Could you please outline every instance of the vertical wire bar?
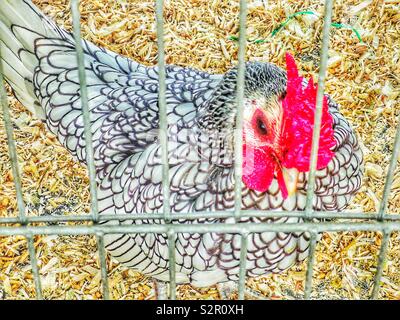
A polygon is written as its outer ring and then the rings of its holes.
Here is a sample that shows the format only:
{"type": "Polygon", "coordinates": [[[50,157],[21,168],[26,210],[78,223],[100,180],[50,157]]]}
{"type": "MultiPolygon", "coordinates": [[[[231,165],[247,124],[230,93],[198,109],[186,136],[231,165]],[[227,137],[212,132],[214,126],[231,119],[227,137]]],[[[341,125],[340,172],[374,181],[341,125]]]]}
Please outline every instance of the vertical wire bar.
{"type": "Polygon", "coordinates": [[[235,210],[234,215],[236,220],[240,219],[242,200],[242,169],[243,153],[242,155],[243,141],[242,135],[243,127],[243,106],[245,79],[245,66],[246,44],[246,28],[247,6],[246,0],[240,0],[239,27],[239,43],[238,60],[237,83],[237,105],[236,126],[234,138],[235,140],[235,163],[234,167],[235,171],[235,210]]]}
{"type": "Polygon", "coordinates": [[[170,282],[169,291],[170,289],[169,295],[169,299],[172,300],[176,300],[176,264],[175,249],[176,235],[175,233],[171,228],[168,233],[168,239],[169,261],[169,272],[170,282]]]}
{"type": "MultiPolygon", "coordinates": [[[[162,172],[163,206],[163,211],[165,223],[170,223],[171,219],[171,210],[169,201],[170,197],[169,171],[168,150],[168,121],[167,114],[166,91],[166,74],[165,55],[164,32],[163,7],[163,0],[156,0],[156,27],[157,33],[158,59],[157,63],[158,67],[158,78],[159,90],[158,95],[159,117],[159,137],[162,154],[162,172]]],[[[168,235],[169,265],[169,276],[170,280],[169,287],[169,299],[174,300],[176,299],[176,287],[175,242],[176,236],[174,230],[169,230],[168,235]]]]}
{"type": "Polygon", "coordinates": [[[383,231],[383,236],[381,245],[378,257],[377,268],[377,269],[374,280],[373,290],[372,294],[371,299],[375,300],[378,299],[379,290],[380,288],[380,284],[383,273],[383,269],[384,261],[385,261],[388,249],[389,241],[391,233],[386,230],[383,231]]]}
{"type": "Polygon", "coordinates": [[[42,289],[39,270],[37,262],[36,253],[35,249],[34,244],[33,236],[27,236],[26,239],[27,239],[29,256],[30,256],[30,260],[32,268],[32,272],[34,279],[35,289],[36,295],[36,299],[41,300],[43,299],[42,293],[42,289]]]}
{"type": "MultiPolygon", "coordinates": [[[[394,173],[397,166],[397,160],[399,156],[400,148],[400,114],[398,117],[398,123],[396,131],[392,155],[390,161],[389,168],[387,173],[384,187],[382,200],[380,206],[377,218],[378,221],[383,221],[386,215],[392,183],[393,183],[394,173]]],[[[380,284],[383,272],[383,265],[386,258],[389,244],[390,237],[391,233],[384,230],[382,242],[378,256],[377,269],[375,276],[372,295],[371,298],[375,300],[378,299],[380,284]]]]}
{"type": "MultiPolygon", "coordinates": [[[[97,191],[96,173],[94,161],[93,139],[91,129],[91,124],[87,86],[84,54],[81,37],[79,0],[71,0],[71,9],[73,25],[73,35],[75,40],[79,79],[82,109],[82,113],[84,125],[86,160],[90,181],[90,190],[91,210],[93,221],[96,224],[99,220],[99,215],[97,191]]],[[[105,257],[104,240],[103,235],[97,235],[97,242],[99,254],[100,265],[102,276],[103,298],[109,299],[108,280],[107,270],[105,257]]]]}
{"type": "Polygon", "coordinates": [[[379,221],[383,220],[384,216],[385,216],[388,204],[390,193],[391,188],[398,159],[400,151],[400,113],[398,119],[398,123],[396,131],[395,139],[394,143],[393,152],[391,157],[388,171],[386,177],[385,185],[384,186],[383,195],[378,214],[378,219],[379,221]]]}
{"type": "Polygon", "coordinates": [[[166,74],[165,57],[164,36],[163,13],[163,0],[156,0],[156,24],[157,34],[158,56],[158,71],[159,91],[158,95],[159,117],[159,137],[162,153],[162,177],[163,203],[163,212],[166,223],[170,223],[170,205],[169,201],[170,197],[169,172],[168,149],[168,131],[167,115],[166,92],[166,74]]]}
{"type": "Polygon", "coordinates": [[[329,37],[330,28],[332,17],[332,12],[333,0],[326,0],[325,5],[322,46],[320,58],[320,65],[318,77],[318,88],[316,100],[316,108],[314,118],[314,125],[312,143],[310,165],[308,180],[306,204],[306,214],[311,218],[313,203],[314,190],[317,165],[319,141],[321,126],[322,109],[324,93],[327,64],[328,59],[329,37]]]}
{"type": "Polygon", "coordinates": [[[248,232],[243,232],[240,239],[241,239],[240,259],[239,272],[238,293],[238,299],[240,300],[244,300],[244,295],[246,279],[246,274],[247,254],[248,232]]]}
{"type": "Polygon", "coordinates": [[[103,298],[103,300],[110,300],[109,284],[108,279],[107,267],[106,260],[106,256],[104,246],[104,234],[99,232],[96,236],[97,244],[99,252],[99,260],[101,272],[103,298]]]}
{"type": "Polygon", "coordinates": [[[93,220],[97,223],[99,214],[98,210],[96,176],[94,160],[93,142],[91,128],[91,124],[89,107],[87,86],[85,70],[85,63],[81,37],[80,21],[79,0],[71,0],[71,9],[73,24],[73,33],[75,41],[79,76],[82,111],[84,126],[86,159],[90,181],[90,188],[91,210],[93,216],[93,220]]]}
{"type": "MultiPolygon", "coordinates": [[[[329,41],[329,36],[332,14],[333,0],[325,0],[325,6],[323,32],[322,46],[320,58],[320,65],[318,77],[318,87],[316,101],[316,108],[314,118],[314,125],[312,142],[310,164],[310,168],[308,177],[308,181],[306,203],[306,208],[305,206],[307,221],[311,220],[313,208],[313,201],[318,155],[319,140],[321,127],[322,110],[324,94],[325,82],[327,68],[329,41]]],[[[314,264],[316,244],[316,234],[311,231],[310,245],[308,257],[307,270],[305,284],[305,299],[309,299],[311,295],[312,289],[313,263],[314,264]]]]}
{"type": "MultiPolygon", "coordinates": [[[[382,200],[380,206],[377,218],[378,221],[383,221],[385,217],[388,205],[391,188],[393,182],[394,174],[395,170],[397,166],[397,160],[399,156],[400,146],[400,114],[398,117],[398,123],[396,131],[394,144],[393,151],[390,161],[389,168],[387,173],[384,187],[382,200]]],[[[386,258],[389,244],[390,236],[390,232],[385,231],[384,229],[382,242],[378,256],[377,269],[375,276],[372,295],[370,299],[378,299],[380,284],[383,272],[383,265],[386,258]]]]}
{"type": "MultiPolygon", "coordinates": [[[[7,95],[4,84],[3,66],[0,62],[0,102],[2,106],[2,110],[7,139],[8,148],[12,171],[13,178],[16,191],[17,203],[18,210],[19,216],[19,220],[21,224],[26,224],[25,204],[24,204],[20,173],[15,142],[13,136],[13,132],[10,114],[7,98],[7,95]]],[[[1,55],[1,46],[0,48],[0,57],[1,55]]]]}
{"type": "Polygon", "coordinates": [[[310,240],[309,255],[307,263],[307,268],[305,284],[304,299],[309,300],[311,296],[312,288],[313,268],[315,260],[315,252],[317,240],[317,234],[313,230],[310,235],[310,240]]]}
{"type": "MultiPolygon", "coordinates": [[[[13,132],[9,108],[7,99],[7,95],[4,84],[4,76],[2,63],[0,63],[0,102],[2,106],[3,117],[6,131],[7,141],[13,176],[16,192],[18,212],[18,219],[22,226],[27,224],[27,219],[25,211],[20,173],[15,142],[13,136],[13,132]]],[[[28,245],[28,250],[34,279],[36,300],[43,300],[41,282],[38,265],[37,264],[36,254],[32,237],[26,237],[28,245]]],[[[1,55],[1,45],[0,47],[0,57],[1,55]]]]}

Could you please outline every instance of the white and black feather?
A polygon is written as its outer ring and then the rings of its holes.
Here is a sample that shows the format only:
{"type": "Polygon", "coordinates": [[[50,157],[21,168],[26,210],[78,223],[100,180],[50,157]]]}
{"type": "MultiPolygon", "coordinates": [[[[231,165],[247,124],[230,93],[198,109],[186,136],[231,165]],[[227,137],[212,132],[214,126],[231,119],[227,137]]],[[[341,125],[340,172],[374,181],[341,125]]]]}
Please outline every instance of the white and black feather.
{"type": "MultiPolygon", "coordinates": [[[[147,67],[82,40],[84,53],[100,212],[102,214],[149,214],[162,212],[162,186],[161,149],[158,139],[158,67],[147,67]]],[[[168,114],[170,185],[171,196],[169,200],[173,212],[219,211],[234,211],[234,162],[232,140],[234,126],[236,93],[236,68],[223,75],[212,75],[198,70],[169,65],[166,70],[166,95],[168,114]]],[[[33,113],[44,121],[48,128],[79,162],[86,163],[84,131],[75,43],[71,34],[58,27],[47,18],[28,0],[1,0],[0,5],[0,39],[4,76],[22,103],[33,113]]],[[[199,287],[237,279],[240,253],[240,235],[219,233],[197,234],[177,234],[176,247],[177,283],[191,282],[199,287]]],[[[326,168],[317,172],[314,210],[343,210],[361,185],[362,171],[362,154],[355,134],[335,103],[329,98],[329,109],[334,119],[335,156],[326,168]]],[[[247,275],[252,276],[281,271],[306,258],[309,242],[308,234],[302,233],[265,233],[249,235],[247,261],[247,275]]],[[[106,248],[113,256],[126,265],[161,280],[169,280],[167,236],[160,234],[105,235],[106,248]]],[[[304,210],[308,177],[302,172],[296,195],[283,199],[275,178],[268,191],[261,193],[244,187],[242,193],[242,208],[258,210],[304,210]]],[[[270,63],[247,63],[245,95],[261,95],[267,99],[285,93],[286,76],[284,71],[270,63]]],[[[299,223],[302,219],[294,217],[275,218],[242,218],[240,223],[299,223]]],[[[193,224],[230,223],[232,219],[209,219],[181,220],[172,223],[193,224]]],[[[139,224],[156,224],[165,222],[155,219],[103,223],[139,224]]]]}

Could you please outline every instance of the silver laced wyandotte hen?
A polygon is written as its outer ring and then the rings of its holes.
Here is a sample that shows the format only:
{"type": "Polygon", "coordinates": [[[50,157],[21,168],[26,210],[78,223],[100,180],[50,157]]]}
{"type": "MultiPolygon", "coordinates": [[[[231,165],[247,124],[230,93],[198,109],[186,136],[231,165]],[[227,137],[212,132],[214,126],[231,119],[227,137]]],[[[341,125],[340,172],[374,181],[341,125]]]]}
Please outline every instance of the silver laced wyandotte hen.
{"type": "MultiPolygon", "coordinates": [[[[100,214],[128,214],[161,213],[163,208],[161,147],[158,136],[159,127],[158,102],[158,67],[148,67],[82,40],[84,52],[100,214]]],[[[246,63],[243,136],[243,171],[242,210],[305,210],[305,204],[317,86],[300,77],[293,58],[286,54],[286,71],[268,62],[246,63]]],[[[234,210],[234,134],[236,118],[236,83],[237,69],[233,68],[224,74],[213,74],[169,64],[166,69],[169,165],[170,171],[170,203],[172,214],[178,213],[234,210]]],[[[85,164],[86,158],[83,119],[74,36],[50,22],[29,0],[1,0],[0,5],[0,28],[1,60],[5,78],[19,101],[36,117],[43,120],[48,128],[78,161],[85,164]]],[[[360,187],[362,178],[362,154],[355,133],[330,97],[324,97],[313,210],[342,211],[360,187]]],[[[178,233],[175,244],[177,284],[190,283],[197,288],[218,284],[224,298],[238,279],[240,252],[240,234],[210,233],[178,233]]],[[[300,232],[264,232],[249,234],[246,267],[248,277],[280,272],[307,257],[310,235],[300,232]]],[[[111,255],[125,265],[151,277],[165,288],[169,280],[168,243],[166,234],[110,234],[105,236],[105,245],[111,255]]],[[[281,217],[277,218],[241,218],[239,223],[301,223],[302,217],[281,217]]],[[[233,218],[201,218],[197,219],[175,219],[171,223],[184,224],[232,223],[233,218]]],[[[164,224],[162,219],[103,222],[126,224],[164,224]]]]}

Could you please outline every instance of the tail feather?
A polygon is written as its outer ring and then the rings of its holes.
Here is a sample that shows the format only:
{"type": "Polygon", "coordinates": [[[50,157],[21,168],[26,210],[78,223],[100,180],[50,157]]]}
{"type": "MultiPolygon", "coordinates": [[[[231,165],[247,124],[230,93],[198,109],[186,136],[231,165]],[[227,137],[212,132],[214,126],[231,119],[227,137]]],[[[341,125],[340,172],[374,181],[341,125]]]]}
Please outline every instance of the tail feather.
{"type": "Polygon", "coordinates": [[[35,97],[32,83],[34,71],[38,63],[35,53],[35,43],[37,39],[45,37],[49,38],[59,36],[58,28],[37,9],[30,0],[0,0],[0,59],[3,71],[6,81],[10,83],[18,100],[31,112],[38,118],[44,119],[44,115],[43,111],[35,97]]]}

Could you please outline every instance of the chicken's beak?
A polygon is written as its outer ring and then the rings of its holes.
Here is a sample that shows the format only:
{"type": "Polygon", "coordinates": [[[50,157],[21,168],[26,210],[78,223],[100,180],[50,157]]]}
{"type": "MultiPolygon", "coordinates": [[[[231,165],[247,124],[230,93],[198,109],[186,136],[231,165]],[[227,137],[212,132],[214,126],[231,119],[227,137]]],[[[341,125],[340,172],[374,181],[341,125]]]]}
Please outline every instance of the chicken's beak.
{"type": "Polygon", "coordinates": [[[299,172],[297,169],[293,168],[290,169],[286,168],[282,168],[282,171],[283,177],[286,187],[288,194],[288,196],[290,196],[296,193],[297,189],[297,184],[299,176],[299,172]]]}

